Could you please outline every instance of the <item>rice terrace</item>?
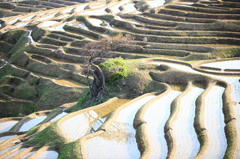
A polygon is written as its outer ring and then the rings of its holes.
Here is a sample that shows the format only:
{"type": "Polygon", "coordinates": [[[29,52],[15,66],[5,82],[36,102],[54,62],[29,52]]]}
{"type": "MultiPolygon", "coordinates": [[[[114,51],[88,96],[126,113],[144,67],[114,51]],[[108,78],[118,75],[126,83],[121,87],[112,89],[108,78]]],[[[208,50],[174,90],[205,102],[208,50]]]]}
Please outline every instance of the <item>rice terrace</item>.
{"type": "Polygon", "coordinates": [[[234,0],[95,0],[0,0],[0,159],[82,159],[166,159],[240,159],[240,0],[234,0]]]}

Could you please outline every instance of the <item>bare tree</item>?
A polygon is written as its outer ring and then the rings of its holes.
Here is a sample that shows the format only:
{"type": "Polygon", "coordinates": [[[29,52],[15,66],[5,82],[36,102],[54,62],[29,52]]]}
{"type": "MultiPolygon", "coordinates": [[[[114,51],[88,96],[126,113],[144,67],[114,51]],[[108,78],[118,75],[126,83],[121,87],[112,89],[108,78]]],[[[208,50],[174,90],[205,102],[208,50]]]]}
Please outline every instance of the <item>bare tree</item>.
{"type": "Polygon", "coordinates": [[[105,82],[105,76],[101,68],[93,62],[96,60],[103,57],[110,57],[112,56],[108,54],[110,50],[111,51],[112,51],[116,50],[119,45],[126,44],[130,42],[131,41],[131,37],[127,36],[113,36],[115,37],[104,38],[97,41],[92,42],[85,45],[84,48],[86,50],[86,54],[90,57],[88,61],[88,65],[87,76],[88,83],[90,90],[90,98],[95,98],[99,100],[101,100],[102,97],[106,91],[107,88],[105,82]],[[89,76],[91,67],[93,70],[93,75],[94,79],[92,83],[90,83],[89,76]]]}

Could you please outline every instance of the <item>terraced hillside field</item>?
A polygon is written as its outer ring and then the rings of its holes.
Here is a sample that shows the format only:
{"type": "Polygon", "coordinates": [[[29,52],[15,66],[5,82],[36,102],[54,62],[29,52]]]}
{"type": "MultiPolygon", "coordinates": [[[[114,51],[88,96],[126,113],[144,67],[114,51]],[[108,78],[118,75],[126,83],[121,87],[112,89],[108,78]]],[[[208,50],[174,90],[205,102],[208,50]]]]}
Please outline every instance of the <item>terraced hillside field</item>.
{"type": "Polygon", "coordinates": [[[96,159],[103,158],[135,159],[139,158],[148,159],[165,158],[185,159],[192,158],[217,159],[227,158],[232,159],[240,159],[240,19],[240,2],[236,0],[217,1],[213,0],[166,1],[152,0],[137,1],[125,0],[100,1],[50,0],[20,1],[0,2],[0,142],[0,159],[47,158],[73,159],[78,158],[96,159]],[[107,51],[94,63],[104,71],[107,86],[104,96],[97,100],[89,99],[89,83],[96,81],[96,73],[93,68],[88,67],[88,61],[95,53],[104,50],[86,50],[86,45],[93,45],[105,39],[113,45],[113,39],[121,40],[126,37],[130,38],[129,42],[107,51]]]}

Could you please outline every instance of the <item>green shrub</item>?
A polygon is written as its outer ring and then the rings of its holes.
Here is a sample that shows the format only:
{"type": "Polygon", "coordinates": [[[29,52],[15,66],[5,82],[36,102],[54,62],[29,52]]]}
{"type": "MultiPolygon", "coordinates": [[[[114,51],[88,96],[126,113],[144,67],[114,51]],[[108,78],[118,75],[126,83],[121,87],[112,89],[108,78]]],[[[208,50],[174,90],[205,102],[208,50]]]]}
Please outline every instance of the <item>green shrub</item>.
{"type": "Polygon", "coordinates": [[[212,57],[215,58],[219,58],[217,57],[224,58],[239,57],[240,57],[240,49],[238,48],[226,48],[222,49],[218,49],[212,53],[212,57]]]}
{"type": "Polygon", "coordinates": [[[106,75],[106,79],[108,83],[109,82],[112,83],[117,81],[127,76],[129,72],[129,68],[128,70],[127,65],[123,58],[119,58],[115,59],[112,59],[106,62],[100,64],[100,66],[104,71],[106,75]]]}
{"type": "Polygon", "coordinates": [[[112,15],[100,15],[98,16],[91,16],[91,17],[100,19],[105,20],[111,22],[114,18],[114,16],[112,15]]]}

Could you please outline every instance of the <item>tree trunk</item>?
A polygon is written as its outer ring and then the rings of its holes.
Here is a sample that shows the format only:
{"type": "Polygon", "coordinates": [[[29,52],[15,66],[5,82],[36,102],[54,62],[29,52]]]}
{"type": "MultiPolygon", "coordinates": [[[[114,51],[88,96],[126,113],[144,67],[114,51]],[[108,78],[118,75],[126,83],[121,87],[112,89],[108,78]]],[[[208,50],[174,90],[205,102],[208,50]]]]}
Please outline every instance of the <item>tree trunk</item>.
{"type": "MultiPolygon", "coordinates": [[[[94,97],[95,98],[101,100],[101,98],[105,92],[106,91],[105,78],[104,74],[100,67],[99,66],[94,64],[93,61],[96,58],[100,56],[94,56],[89,59],[89,64],[88,73],[91,66],[95,67],[94,68],[94,72],[93,73],[94,79],[92,84],[89,83],[90,93],[90,98],[94,97]]],[[[88,74],[87,78],[88,80],[89,72],[88,74]]]]}

